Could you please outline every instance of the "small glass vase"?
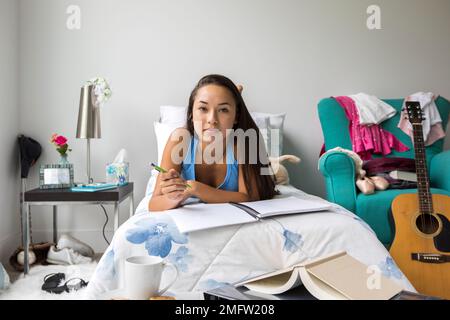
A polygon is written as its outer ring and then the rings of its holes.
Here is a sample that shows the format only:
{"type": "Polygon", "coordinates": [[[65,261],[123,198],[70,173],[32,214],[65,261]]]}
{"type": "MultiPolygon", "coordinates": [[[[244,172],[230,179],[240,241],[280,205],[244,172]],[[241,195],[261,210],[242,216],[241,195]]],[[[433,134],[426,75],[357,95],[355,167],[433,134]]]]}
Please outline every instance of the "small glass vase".
{"type": "Polygon", "coordinates": [[[69,156],[66,154],[62,155],[60,155],[60,157],[59,164],[65,165],[70,163],[69,162],[67,158],[69,156]]]}

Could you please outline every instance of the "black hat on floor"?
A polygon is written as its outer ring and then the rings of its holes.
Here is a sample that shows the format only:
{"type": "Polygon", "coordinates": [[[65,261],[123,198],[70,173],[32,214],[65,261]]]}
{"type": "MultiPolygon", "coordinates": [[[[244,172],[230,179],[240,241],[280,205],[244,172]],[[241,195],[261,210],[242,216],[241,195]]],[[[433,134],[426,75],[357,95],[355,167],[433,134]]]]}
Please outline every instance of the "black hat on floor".
{"type": "Polygon", "coordinates": [[[35,140],[29,137],[23,136],[25,135],[20,135],[18,138],[20,154],[21,168],[21,178],[27,178],[28,176],[29,170],[31,166],[33,166],[40,156],[42,149],[40,143],[35,140]]]}

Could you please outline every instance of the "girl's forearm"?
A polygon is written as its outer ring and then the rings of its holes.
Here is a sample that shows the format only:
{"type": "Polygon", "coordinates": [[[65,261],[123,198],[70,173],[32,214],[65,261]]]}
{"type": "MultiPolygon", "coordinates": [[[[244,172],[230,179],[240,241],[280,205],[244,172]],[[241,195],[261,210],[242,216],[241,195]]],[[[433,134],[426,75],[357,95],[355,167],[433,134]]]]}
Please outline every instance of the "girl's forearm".
{"type": "Polygon", "coordinates": [[[197,197],[204,202],[209,203],[239,202],[251,201],[250,197],[247,194],[240,192],[227,191],[218,189],[215,188],[200,182],[194,181],[188,181],[192,188],[191,194],[197,197]]]}
{"type": "Polygon", "coordinates": [[[149,206],[148,207],[149,211],[162,211],[177,208],[187,198],[191,196],[195,196],[204,202],[209,203],[239,202],[251,201],[250,196],[245,193],[240,192],[226,191],[218,189],[197,181],[190,180],[188,182],[191,187],[186,190],[187,191],[182,198],[175,200],[171,199],[166,195],[154,195],[149,202],[149,206]]]}
{"type": "Polygon", "coordinates": [[[176,200],[169,199],[166,195],[154,195],[149,202],[149,206],[148,207],[149,211],[162,211],[172,209],[178,207],[180,204],[184,199],[176,200]]]}

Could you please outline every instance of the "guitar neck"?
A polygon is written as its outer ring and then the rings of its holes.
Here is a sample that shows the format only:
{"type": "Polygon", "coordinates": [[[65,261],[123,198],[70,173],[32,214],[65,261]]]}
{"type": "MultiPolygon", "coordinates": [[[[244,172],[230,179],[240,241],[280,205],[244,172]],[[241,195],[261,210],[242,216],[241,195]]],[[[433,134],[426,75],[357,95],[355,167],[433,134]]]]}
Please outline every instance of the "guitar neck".
{"type": "Polygon", "coordinates": [[[413,126],[414,148],[415,154],[415,160],[417,180],[418,191],[419,199],[419,204],[421,213],[425,213],[431,214],[433,211],[433,207],[432,200],[429,183],[429,178],[428,174],[427,165],[423,135],[422,124],[418,124],[414,123],[413,126]]]}

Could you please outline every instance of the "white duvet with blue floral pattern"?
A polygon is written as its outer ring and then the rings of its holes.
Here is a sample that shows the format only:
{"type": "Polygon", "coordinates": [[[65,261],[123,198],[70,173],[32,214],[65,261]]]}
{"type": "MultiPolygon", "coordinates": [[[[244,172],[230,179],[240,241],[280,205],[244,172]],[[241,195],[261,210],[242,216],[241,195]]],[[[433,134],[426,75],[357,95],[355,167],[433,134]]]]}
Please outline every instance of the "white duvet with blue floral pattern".
{"type": "MultiPolygon", "coordinates": [[[[230,226],[181,234],[169,215],[163,213],[153,214],[147,211],[147,204],[150,196],[146,196],[138,207],[135,215],[120,226],[107,249],[99,262],[86,290],[88,298],[101,298],[105,292],[123,288],[123,271],[124,260],[130,256],[141,255],[159,256],[176,265],[179,271],[179,277],[170,289],[171,293],[208,290],[226,284],[236,283],[269,272],[332,253],[343,250],[367,265],[377,265],[384,275],[395,281],[407,290],[416,291],[398,268],[385,248],[368,225],[348,210],[333,204],[333,210],[312,213],[282,216],[262,220],[254,223],[230,226]]],[[[318,201],[326,201],[318,197],[307,194],[291,186],[279,186],[279,190],[283,196],[290,195],[318,201]]]]}

